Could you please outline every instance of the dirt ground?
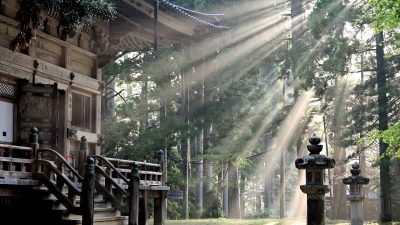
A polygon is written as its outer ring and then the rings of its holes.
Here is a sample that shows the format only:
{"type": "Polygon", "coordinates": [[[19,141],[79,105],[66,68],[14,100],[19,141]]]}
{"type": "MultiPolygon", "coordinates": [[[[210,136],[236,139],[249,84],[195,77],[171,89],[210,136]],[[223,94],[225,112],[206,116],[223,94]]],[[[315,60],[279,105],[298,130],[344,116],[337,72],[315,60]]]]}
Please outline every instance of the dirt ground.
{"type": "MultiPolygon", "coordinates": [[[[185,220],[168,220],[165,225],[306,225],[306,222],[304,218],[297,218],[295,219],[287,219],[283,220],[271,219],[246,220],[221,219],[207,219],[185,220]]],[[[386,223],[379,223],[371,221],[364,221],[364,224],[373,225],[400,225],[400,222],[386,223]]],[[[350,221],[331,221],[327,220],[325,224],[346,225],[350,225],[350,221]]]]}

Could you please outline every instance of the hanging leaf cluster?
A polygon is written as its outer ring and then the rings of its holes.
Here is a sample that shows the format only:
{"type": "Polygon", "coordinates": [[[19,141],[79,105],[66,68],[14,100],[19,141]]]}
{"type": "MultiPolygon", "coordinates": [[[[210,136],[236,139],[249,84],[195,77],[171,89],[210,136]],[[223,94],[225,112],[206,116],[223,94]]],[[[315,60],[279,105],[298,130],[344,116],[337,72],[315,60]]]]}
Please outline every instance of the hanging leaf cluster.
{"type": "Polygon", "coordinates": [[[20,0],[20,7],[17,16],[20,31],[15,39],[11,42],[11,48],[16,51],[20,51],[27,48],[36,34],[36,30],[41,29],[40,18],[40,13],[44,10],[56,10],[58,14],[59,25],[58,28],[58,34],[61,39],[65,40],[68,35],[72,36],[74,32],[80,25],[85,24],[89,25],[93,23],[94,19],[98,19],[106,21],[113,19],[116,12],[109,0],[20,0]]]}

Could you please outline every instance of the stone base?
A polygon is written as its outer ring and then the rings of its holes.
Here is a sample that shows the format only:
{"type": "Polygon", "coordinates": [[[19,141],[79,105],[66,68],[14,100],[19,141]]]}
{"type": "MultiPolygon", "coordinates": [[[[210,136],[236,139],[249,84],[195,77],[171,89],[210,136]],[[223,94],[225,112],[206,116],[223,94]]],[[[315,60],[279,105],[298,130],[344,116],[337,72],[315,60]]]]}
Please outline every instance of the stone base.
{"type": "Polygon", "coordinates": [[[361,219],[351,219],[351,225],[363,225],[363,220],[361,219]]]}
{"type": "Polygon", "coordinates": [[[308,196],[307,199],[307,225],[324,225],[325,223],[325,219],[324,200],[323,195],[319,196],[311,196],[313,197],[308,196]]]}

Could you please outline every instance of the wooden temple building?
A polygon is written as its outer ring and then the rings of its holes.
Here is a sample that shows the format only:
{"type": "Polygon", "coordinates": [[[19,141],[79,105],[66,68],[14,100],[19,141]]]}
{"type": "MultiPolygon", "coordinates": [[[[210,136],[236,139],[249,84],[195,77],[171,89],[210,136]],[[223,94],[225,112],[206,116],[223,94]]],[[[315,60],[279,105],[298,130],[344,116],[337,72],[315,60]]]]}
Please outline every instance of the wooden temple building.
{"type": "Polygon", "coordinates": [[[93,224],[128,224],[128,214],[135,218],[129,224],[147,224],[148,212],[147,207],[149,197],[154,199],[154,224],[160,225],[164,223],[166,211],[166,194],[169,189],[166,185],[162,158],[156,163],[149,163],[107,158],[100,155],[100,146],[105,137],[101,136],[101,97],[105,87],[101,79],[101,68],[113,60],[121,51],[138,49],[153,46],[155,40],[160,45],[167,46],[177,42],[187,44],[211,32],[226,29],[218,24],[218,15],[195,12],[172,4],[164,0],[115,0],[113,4],[117,12],[116,18],[108,23],[96,22],[92,28],[83,26],[76,30],[75,34],[61,39],[57,31],[60,10],[56,8],[41,13],[40,20],[42,29],[37,31],[37,36],[26,51],[16,52],[10,49],[10,44],[19,32],[16,16],[20,6],[17,0],[1,0],[0,5],[0,225],[31,224],[88,224],[81,219],[87,210],[88,201],[83,183],[86,178],[85,169],[91,168],[86,160],[88,155],[92,155],[94,160],[93,168],[95,179],[95,187],[93,209],[93,224]],[[136,176],[139,178],[138,196],[132,196],[129,187],[130,180],[136,176]],[[139,202],[139,210],[130,210],[131,201],[139,202]],[[133,165],[137,166],[138,171],[135,176],[131,171],[133,165]]]}

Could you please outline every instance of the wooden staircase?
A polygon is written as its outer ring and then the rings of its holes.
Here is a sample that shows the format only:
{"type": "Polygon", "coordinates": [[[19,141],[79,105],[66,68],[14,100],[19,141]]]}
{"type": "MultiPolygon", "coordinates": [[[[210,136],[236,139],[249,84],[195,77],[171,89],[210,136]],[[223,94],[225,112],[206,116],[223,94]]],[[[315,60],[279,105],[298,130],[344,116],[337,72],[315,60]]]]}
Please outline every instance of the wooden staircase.
{"type": "Polygon", "coordinates": [[[93,225],[127,225],[129,219],[137,220],[141,224],[147,224],[147,197],[153,197],[155,210],[154,219],[154,225],[163,225],[165,210],[166,193],[169,189],[165,184],[162,168],[164,164],[159,164],[107,158],[100,156],[87,157],[87,149],[83,149],[80,153],[80,159],[88,159],[76,169],[70,164],[57,152],[51,149],[39,149],[36,142],[32,148],[6,145],[0,144],[0,148],[8,148],[7,153],[0,156],[0,218],[18,218],[18,207],[26,207],[30,214],[31,219],[27,218],[14,219],[9,222],[3,219],[5,225],[12,224],[53,224],[67,225],[84,224],[83,218],[91,218],[93,214],[93,225]],[[18,202],[6,194],[18,190],[14,195],[19,198],[18,202]],[[14,207],[7,207],[7,201],[20,203],[14,207]],[[18,154],[15,158],[12,151],[24,151],[18,154]],[[2,204],[3,198],[6,203],[2,204]],[[127,187],[137,187],[132,189],[127,187]],[[29,198],[29,202],[24,199],[29,198]]]}
{"type": "MultiPolygon", "coordinates": [[[[124,225],[128,224],[128,220],[127,216],[122,216],[119,210],[112,206],[110,202],[104,199],[100,195],[95,197],[94,208],[94,225],[124,225]]],[[[82,216],[66,212],[62,218],[62,225],[75,225],[82,224],[82,216]]],[[[75,200],[78,206],[81,200],[80,199],[75,200]]]]}

